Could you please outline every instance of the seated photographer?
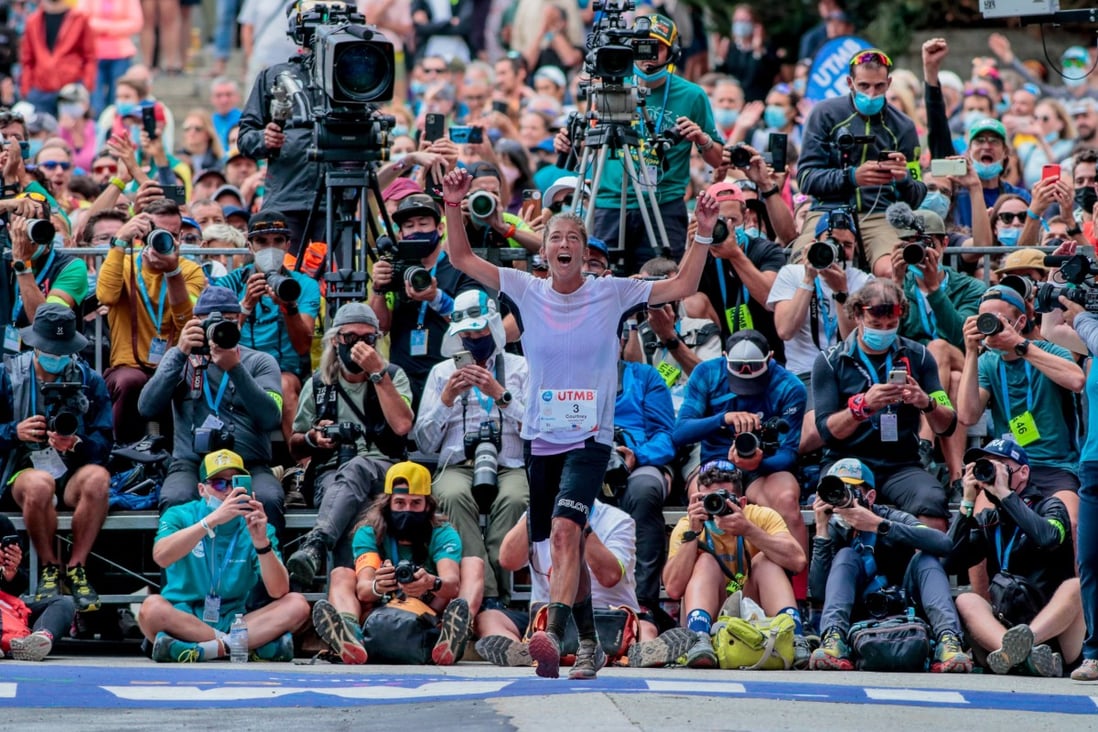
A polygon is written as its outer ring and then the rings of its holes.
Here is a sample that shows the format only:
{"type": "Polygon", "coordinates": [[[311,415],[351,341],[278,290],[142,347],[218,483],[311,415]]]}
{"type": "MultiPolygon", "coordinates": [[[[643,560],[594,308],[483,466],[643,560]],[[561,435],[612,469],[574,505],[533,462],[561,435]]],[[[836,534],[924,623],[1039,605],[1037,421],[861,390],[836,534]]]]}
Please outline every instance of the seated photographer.
{"type": "Polygon", "coordinates": [[[812,384],[817,430],[824,442],[824,468],[841,458],[856,457],[875,474],[879,499],[917,517],[921,523],[944,531],[947,525],[948,511],[946,494],[939,482],[921,467],[918,448],[921,419],[925,418],[936,435],[948,437],[956,427],[957,417],[939,381],[936,362],[924,347],[896,334],[908,303],[899,285],[891,279],[876,278],[849,297],[844,307],[857,326],[847,339],[818,356],[813,368],[812,384]]]}
{"type": "MultiPolygon", "coordinates": [[[[638,601],[631,568],[635,562],[635,524],[625,512],[595,499],[590,514],[584,556],[592,580],[591,599],[593,607],[599,611],[630,612],[638,618],[639,633],[622,652],[633,668],[661,667],[671,664],[686,653],[695,641],[695,636],[684,628],[673,628],[660,635],[651,615],[638,601]]],[[[493,664],[508,667],[533,665],[533,660],[522,638],[528,633],[531,622],[549,602],[549,580],[552,569],[549,540],[531,543],[529,537],[529,519],[524,512],[508,532],[500,549],[501,562],[509,572],[530,566],[531,586],[529,612],[507,609],[486,609],[476,617],[477,642],[475,648],[481,657],[493,664]]]]}
{"type": "MultiPolygon", "coordinates": [[[[509,213],[501,202],[504,188],[499,169],[493,164],[479,161],[469,164],[466,169],[473,178],[470,191],[462,201],[461,212],[471,246],[475,248],[495,249],[521,247],[528,252],[537,253],[541,247],[541,239],[518,214],[509,213]]],[[[507,266],[508,262],[501,262],[496,254],[489,252],[488,259],[507,266]]]]}
{"type": "Polygon", "coordinates": [[[151,595],[142,603],[136,620],[152,647],[152,659],[157,662],[193,663],[230,656],[229,631],[237,613],[247,622],[249,655],[260,661],[292,661],[294,654],[293,633],[307,625],[310,610],[305,596],[290,591],[287,571],[282,563],[275,528],[268,523],[263,504],[254,496],[243,458],[225,448],[204,456],[198,474],[197,499],[168,508],[162,515],[153,548],[153,560],[163,569],[165,580],[160,593],[151,595]],[[261,588],[270,602],[256,609],[251,598],[261,588]]]}
{"type": "Polygon", "coordinates": [[[1033,479],[1026,451],[1008,436],[965,452],[962,506],[949,531],[953,547],[946,564],[947,571],[961,571],[986,561],[987,576],[991,578],[988,599],[974,592],[963,593],[956,598],[956,606],[972,640],[974,653],[996,674],[1005,674],[1019,666],[1032,675],[1060,677],[1064,663],[1072,664],[1078,659],[1086,630],[1080,598],[1080,584],[1076,576],[1070,520],[1065,506],[1058,496],[1044,497],[1033,479]],[[976,513],[974,505],[981,492],[990,502],[991,506],[976,513]],[[1045,641],[1054,641],[1060,651],[1056,653],[1045,641]]]}
{"type": "Polygon", "coordinates": [[[800,512],[800,485],[791,470],[796,462],[807,392],[799,379],[773,360],[773,354],[762,334],[752,330],[742,330],[727,338],[724,356],[702,363],[695,369],[687,385],[686,395],[675,424],[673,436],[677,447],[701,442],[700,461],[704,463],[719,459],[728,459],[742,472],[748,500],[775,510],[806,553],[808,544],[807,531],[800,512]]]}
{"type": "Polygon", "coordinates": [[[232,290],[240,300],[240,319],[241,341],[249,348],[273,355],[281,370],[281,389],[283,404],[281,427],[287,443],[293,433],[292,424],[303,382],[311,371],[310,353],[313,340],[315,321],[320,309],[320,289],[316,280],[301,272],[288,270],[283,263],[291,242],[291,225],[279,212],[268,209],[251,217],[248,230],[248,242],[254,264],[236,269],[213,284],[232,290]]]}
{"type": "MultiPolygon", "coordinates": [[[[96,296],[100,304],[109,307],[107,317],[111,334],[110,367],[103,374],[109,389],[113,408],[115,439],[121,443],[134,442],[146,434],[145,421],[136,418],[139,395],[168,350],[192,316],[194,303],[208,283],[200,265],[178,255],[178,237],[183,225],[178,205],[167,199],[158,199],[145,206],[143,213],[136,215],[120,228],[111,243],[111,249],[98,271],[96,296]],[[139,239],[143,245],[134,255],[126,253],[134,244],[139,239]]],[[[148,418],[161,416],[156,412],[148,418]]]]}
{"type": "Polygon", "coordinates": [[[350,530],[354,521],[381,489],[386,471],[405,454],[405,438],[413,424],[411,387],[402,369],[385,361],[375,347],[381,336],[376,315],[368,305],[353,302],[341,305],[324,337],[324,348],[318,369],[303,387],[290,444],[291,453],[298,459],[309,458],[304,487],[312,492],[312,505],[318,509],[316,523],[287,562],[292,582],[301,587],[311,586],[329,551],[335,551],[335,566],[351,567],[350,530]]]}
{"type": "Polygon", "coordinates": [[[277,531],[283,528],[283,488],[269,468],[272,459],[269,433],[280,425],[282,404],[278,366],[272,355],[240,345],[239,302],[230,289],[209,285],[194,304],[194,317],[184,325],[177,345],[169,349],[141,394],[137,406],[143,416],[158,414],[171,408],[174,418],[174,439],[171,462],[160,492],[159,507],[162,511],[195,500],[201,458],[217,450],[230,449],[241,457],[249,471],[255,497],[263,504],[264,512],[277,531]]]}
{"type": "Polygon", "coordinates": [[[319,636],[345,664],[361,664],[367,662],[367,652],[363,644],[362,620],[372,611],[390,602],[411,603],[417,614],[433,617],[441,612],[441,634],[432,651],[432,660],[438,665],[451,665],[462,657],[471,625],[468,602],[457,595],[467,583],[484,580],[470,576],[463,576],[467,563],[462,560],[461,538],[440,511],[431,490],[431,476],[425,466],[403,461],[392,466],[386,474],[384,493],[376,497],[356,526],[353,539],[354,567],[337,567],[331,571],[328,599],[317,602],[313,611],[313,622],[319,636]]]}
{"type": "Polygon", "coordinates": [[[505,340],[503,324],[495,302],[482,290],[469,290],[458,295],[441,351],[449,358],[436,364],[429,374],[413,436],[420,451],[438,455],[439,463],[432,489],[440,507],[461,537],[464,557],[478,557],[486,564],[483,597],[474,597],[470,605],[471,616],[475,616],[483,599],[493,606],[506,601],[508,576],[499,566],[500,544],[529,502],[529,487],[525,473],[524,444],[519,434],[528,373],[525,358],[504,352],[505,340]],[[488,515],[486,531],[481,529],[479,516],[488,515]]]}
{"type": "Polygon", "coordinates": [[[455,298],[462,292],[478,288],[476,281],[454,268],[441,243],[442,215],[436,202],[425,194],[407,195],[392,216],[402,238],[395,246],[396,252],[385,253],[373,264],[369,304],[378,317],[380,331],[388,333],[390,338],[390,360],[406,373],[411,385],[413,411],[417,409],[430,368],[444,359],[440,351],[455,298]]]}
{"type": "Polygon", "coordinates": [[[846,640],[854,615],[869,615],[879,620],[907,612],[910,606],[929,621],[937,647],[929,670],[941,673],[971,671],[972,662],[962,648],[960,621],[950,593],[950,582],[938,558],[948,554],[952,545],[945,533],[928,527],[906,512],[877,505],[873,472],[854,457],[835,461],[820,482],[813,507],[816,527],[810,571],[810,587],[813,598],[824,598],[821,621],[821,646],[811,654],[810,670],[854,670],[846,640]]]}
{"type": "Polygon", "coordinates": [[[796,668],[803,668],[809,659],[809,649],[787,571],[796,575],[807,568],[807,559],[801,544],[793,537],[779,514],[771,509],[750,503],[742,495],[743,483],[742,472],[724,458],[703,464],[687,483],[688,510],[672,530],[668,560],[662,578],[669,598],[682,600],[686,627],[695,633],[696,639],[686,656],[686,665],[693,668],[715,668],[718,664],[710,636],[712,622],[726,598],[738,589],[759,603],[768,615],[789,614],[795,621],[796,668]]]}
{"type": "Polygon", "coordinates": [[[6,455],[0,477],[3,494],[0,510],[21,511],[27,532],[42,565],[34,601],[46,601],[60,595],[62,581],[57,538],[57,505],[72,508],[72,543],[64,579],[80,613],[99,609],[101,601],[86,578],[85,563],[107,514],[110,476],[105,468],[111,445],[110,403],[105,381],[77,355],[88,342],[76,329],[76,317],[69,306],[46,302],[38,308],[32,325],[19,330],[23,343],[34,349],[16,355],[0,368],[0,454],[6,455]]]}
{"type": "Polygon", "coordinates": [[[0,514],[0,534],[3,538],[0,544],[0,602],[14,613],[5,617],[4,644],[0,646],[0,658],[5,652],[17,661],[43,661],[49,654],[55,641],[65,636],[69,631],[75,617],[75,603],[71,597],[57,596],[44,600],[24,603],[20,596],[27,592],[29,584],[26,570],[21,566],[24,556],[22,544],[14,525],[8,517],[0,514]],[[14,627],[21,614],[21,627],[14,627]]]}

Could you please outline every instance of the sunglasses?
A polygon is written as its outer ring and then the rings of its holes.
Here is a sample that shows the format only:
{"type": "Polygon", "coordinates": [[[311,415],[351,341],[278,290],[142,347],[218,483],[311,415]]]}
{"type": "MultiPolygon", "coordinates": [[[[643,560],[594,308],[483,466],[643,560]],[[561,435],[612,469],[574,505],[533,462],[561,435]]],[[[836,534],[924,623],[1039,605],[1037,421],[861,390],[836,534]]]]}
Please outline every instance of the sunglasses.
{"type": "Polygon", "coordinates": [[[218,492],[225,492],[231,489],[232,485],[231,479],[214,478],[207,480],[207,485],[214,490],[218,492]]]}
{"type": "Polygon", "coordinates": [[[108,173],[113,174],[117,173],[119,169],[117,165],[101,165],[93,167],[93,172],[98,173],[108,173]]]}
{"type": "Polygon", "coordinates": [[[180,243],[188,245],[197,245],[201,243],[201,236],[197,234],[189,233],[191,234],[185,234],[180,237],[180,243]]]}
{"type": "Polygon", "coordinates": [[[429,73],[440,74],[446,72],[446,68],[423,67],[422,71],[425,73],[429,73]]]}
{"type": "Polygon", "coordinates": [[[459,323],[465,320],[472,320],[486,316],[488,313],[485,309],[478,305],[462,310],[455,310],[451,313],[450,318],[452,323],[459,323]]]}
{"type": "Polygon", "coordinates": [[[189,126],[185,126],[182,128],[184,132],[194,132],[203,131],[204,127],[197,125],[191,125],[189,126]]]}
{"type": "Polygon", "coordinates": [[[999,212],[996,216],[997,220],[1005,225],[1010,225],[1015,221],[1024,224],[1026,215],[1026,212],[1011,213],[1013,212],[999,212]]]}
{"type": "Polygon", "coordinates": [[[13,113],[9,111],[0,112],[0,126],[5,126],[12,123],[25,123],[24,117],[21,114],[13,113]]]}
{"type": "Polygon", "coordinates": [[[1002,146],[1005,144],[1002,138],[995,136],[980,136],[972,139],[971,144],[974,145],[1002,146]]]}
{"type": "Polygon", "coordinates": [[[38,167],[51,171],[59,168],[64,171],[69,170],[72,166],[71,162],[59,161],[46,161],[38,164],[38,167]]]}
{"type": "Polygon", "coordinates": [[[978,96],[988,98],[991,96],[988,90],[981,88],[976,88],[964,91],[964,96],[967,97],[978,96]]]}
{"type": "Polygon", "coordinates": [[[874,50],[859,53],[852,58],[849,64],[852,67],[869,63],[878,63],[890,69],[893,65],[892,61],[888,55],[881,51],[874,50]]]}
{"type": "Polygon", "coordinates": [[[881,303],[883,304],[861,306],[862,312],[876,319],[899,318],[902,314],[902,306],[897,303],[881,303]]]}
{"type": "Polygon", "coordinates": [[[552,213],[557,214],[567,209],[571,209],[573,205],[573,196],[566,196],[563,200],[551,204],[548,208],[552,213]]]}
{"type": "Polygon", "coordinates": [[[380,335],[376,333],[362,335],[348,334],[340,334],[340,342],[345,345],[353,346],[357,343],[361,342],[372,347],[375,345],[380,335]]]}
{"type": "Polygon", "coordinates": [[[767,360],[727,360],[727,368],[730,373],[740,375],[748,375],[756,373],[763,370],[767,365],[767,360]]]}

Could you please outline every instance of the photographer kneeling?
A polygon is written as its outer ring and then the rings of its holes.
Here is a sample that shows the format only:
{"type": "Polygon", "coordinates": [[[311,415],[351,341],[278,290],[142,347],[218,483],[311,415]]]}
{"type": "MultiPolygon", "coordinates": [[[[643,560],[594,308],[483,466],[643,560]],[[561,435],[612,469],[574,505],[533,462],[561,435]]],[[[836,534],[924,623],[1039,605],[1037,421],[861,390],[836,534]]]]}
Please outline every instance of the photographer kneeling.
{"type": "Polygon", "coordinates": [[[811,595],[824,598],[821,622],[821,647],[813,652],[809,667],[813,670],[854,670],[847,637],[856,607],[879,620],[905,613],[914,606],[929,620],[937,647],[930,671],[968,673],[972,667],[971,659],[963,652],[960,637],[960,622],[950,594],[949,580],[938,558],[950,552],[950,541],[944,533],[921,524],[912,514],[875,504],[875,480],[871,470],[854,457],[836,461],[820,481],[814,506],[816,528],[810,574],[811,595]]]}

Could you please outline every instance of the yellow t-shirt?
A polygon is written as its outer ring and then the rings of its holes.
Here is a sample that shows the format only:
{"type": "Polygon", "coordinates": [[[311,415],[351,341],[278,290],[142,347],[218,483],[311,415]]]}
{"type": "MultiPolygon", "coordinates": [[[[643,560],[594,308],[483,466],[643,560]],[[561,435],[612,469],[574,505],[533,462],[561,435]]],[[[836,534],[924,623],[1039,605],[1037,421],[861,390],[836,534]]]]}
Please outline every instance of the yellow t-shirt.
{"type": "MultiPolygon", "coordinates": [[[[698,539],[699,544],[704,543],[712,549],[726,567],[734,574],[740,573],[747,574],[747,567],[738,567],[738,537],[728,534],[716,535],[704,527],[698,539]]],[[[752,504],[748,504],[743,510],[746,518],[769,535],[788,533],[788,528],[781,516],[772,509],[752,504]]],[[[669,548],[669,557],[674,557],[683,544],[683,534],[690,529],[689,516],[682,516],[672,531],[669,548]]],[[[745,538],[744,549],[749,557],[754,557],[761,550],[745,538]]]]}

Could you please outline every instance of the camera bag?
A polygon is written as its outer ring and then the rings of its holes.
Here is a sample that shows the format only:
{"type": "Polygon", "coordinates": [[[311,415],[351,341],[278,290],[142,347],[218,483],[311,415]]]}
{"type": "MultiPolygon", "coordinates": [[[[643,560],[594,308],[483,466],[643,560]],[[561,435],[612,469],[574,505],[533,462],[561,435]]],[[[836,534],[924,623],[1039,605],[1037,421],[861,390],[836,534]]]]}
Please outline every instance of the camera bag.
{"type": "Polygon", "coordinates": [[[1020,576],[1006,572],[1000,572],[992,578],[989,587],[989,595],[994,614],[1007,627],[1031,622],[1047,603],[1039,589],[1020,576]]]}
{"type": "Polygon", "coordinates": [[[767,618],[756,604],[743,596],[742,591],[737,591],[727,599],[713,628],[713,646],[720,668],[743,670],[787,670],[792,668],[795,654],[794,645],[795,622],[791,616],[783,614],[767,618]]]}
{"type": "Polygon", "coordinates": [[[423,665],[431,663],[431,652],[440,637],[440,630],[435,612],[426,604],[415,598],[393,600],[370,612],[363,625],[363,644],[372,662],[405,665],[423,665]]]}
{"type": "MultiPolygon", "coordinates": [[[[628,650],[639,638],[639,621],[635,612],[631,608],[614,606],[607,608],[594,608],[595,624],[601,646],[607,657],[607,666],[625,661],[628,650]]],[[[578,631],[570,614],[561,641],[561,659],[563,664],[568,665],[574,663],[576,653],[578,649],[578,631]]],[[[548,621],[548,605],[542,605],[532,617],[525,641],[536,632],[546,630],[548,621]]]]}
{"type": "Polygon", "coordinates": [[[911,615],[896,615],[877,620],[869,620],[856,623],[849,629],[847,641],[858,670],[890,672],[921,672],[926,670],[931,650],[930,629],[924,621],[911,615]]]}

